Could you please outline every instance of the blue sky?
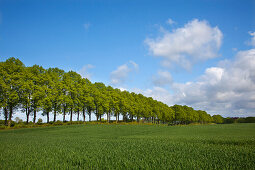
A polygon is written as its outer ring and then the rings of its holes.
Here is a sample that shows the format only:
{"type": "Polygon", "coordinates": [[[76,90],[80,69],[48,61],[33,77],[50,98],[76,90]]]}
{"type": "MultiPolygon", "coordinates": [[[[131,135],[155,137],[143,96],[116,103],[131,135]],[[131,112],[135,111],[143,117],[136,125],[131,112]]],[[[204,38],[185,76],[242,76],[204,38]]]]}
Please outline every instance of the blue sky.
{"type": "Polygon", "coordinates": [[[255,82],[252,72],[255,65],[251,65],[255,59],[254,53],[255,35],[255,1],[206,0],[186,1],[182,0],[174,1],[139,0],[135,1],[113,0],[106,1],[92,0],[84,1],[76,0],[0,0],[0,60],[3,61],[10,57],[17,57],[27,66],[38,64],[46,68],[57,67],[66,71],[73,70],[80,73],[94,82],[99,81],[112,86],[141,93],[147,96],[151,96],[168,104],[186,104],[198,109],[203,109],[212,114],[221,114],[225,116],[235,116],[254,115],[255,103],[255,82]],[[236,82],[242,82],[242,86],[235,87],[236,82]],[[243,80],[243,76],[249,76],[248,80],[243,80]],[[242,63],[245,58],[247,63],[242,63]],[[245,66],[250,64],[250,68],[245,66]],[[244,70],[239,75],[240,70],[244,70]],[[248,93],[248,97],[243,99],[248,93]]]}

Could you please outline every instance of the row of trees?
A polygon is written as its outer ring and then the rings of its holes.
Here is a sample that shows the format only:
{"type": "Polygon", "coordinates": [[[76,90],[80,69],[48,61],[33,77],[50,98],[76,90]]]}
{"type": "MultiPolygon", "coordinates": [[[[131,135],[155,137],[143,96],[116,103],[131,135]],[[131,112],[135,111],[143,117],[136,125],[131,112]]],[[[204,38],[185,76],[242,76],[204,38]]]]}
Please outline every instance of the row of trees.
{"type": "Polygon", "coordinates": [[[5,119],[5,123],[10,125],[14,112],[20,109],[26,116],[28,124],[29,120],[29,116],[33,115],[33,122],[36,122],[37,112],[42,111],[43,116],[47,116],[47,122],[49,122],[50,113],[54,116],[53,121],[55,123],[57,114],[63,114],[63,121],[66,121],[66,115],[70,114],[70,121],[73,121],[73,114],[77,114],[78,121],[82,115],[84,122],[86,113],[89,117],[89,121],[91,121],[91,115],[95,114],[97,118],[97,121],[101,120],[102,115],[107,114],[107,121],[110,121],[110,116],[115,116],[118,123],[121,114],[123,118],[123,121],[134,120],[138,121],[142,119],[148,120],[154,123],[157,122],[174,122],[183,123],[198,122],[202,123],[215,121],[215,122],[219,123],[223,120],[221,116],[215,115],[212,117],[204,111],[200,110],[195,110],[191,107],[186,106],[176,105],[170,107],[167,105],[150,97],[146,97],[141,94],[131,93],[127,91],[120,91],[120,89],[115,89],[110,86],[106,86],[102,83],[92,83],[87,79],[82,77],[77,73],[73,71],[66,72],[58,68],[53,68],[45,69],[39,65],[35,65],[31,67],[26,67],[19,59],[13,58],[9,58],[4,62],[0,62],[0,106],[5,119]]]}

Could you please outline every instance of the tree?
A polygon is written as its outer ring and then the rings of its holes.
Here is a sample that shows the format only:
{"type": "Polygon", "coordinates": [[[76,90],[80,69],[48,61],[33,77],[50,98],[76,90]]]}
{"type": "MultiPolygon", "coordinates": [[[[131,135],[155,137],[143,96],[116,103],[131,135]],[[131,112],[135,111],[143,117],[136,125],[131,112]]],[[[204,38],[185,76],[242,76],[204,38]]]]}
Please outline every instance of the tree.
{"type": "Polygon", "coordinates": [[[33,84],[33,76],[32,72],[31,67],[25,67],[25,69],[23,71],[23,75],[22,77],[23,79],[20,90],[21,94],[21,98],[20,105],[21,103],[22,112],[25,112],[26,116],[26,122],[28,125],[29,119],[29,117],[32,111],[31,104],[32,95],[33,89],[32,90],[33,84]]]}
{"type": "MultiPolygon", "coordinates": [[[[116,122],[120,121],[118,116],[122,115],[124,121],[133,121],[134,117],[136,117],[138,123],[141,119],[149,121],[153,123],[162,121],[167,122],[175,121],[175,123],[189,123],[193,122],[208,123],[213,121],[218,123],[223,122],[223,119],[220,115],[215,115],[212,117],[204,111],[200,110],[195,110],[191,107],[178,105],[171,106],[171,107],[150,97],[146,97],[141,94],[130,93],[127,91],[122,91],[119,89],[115,89],[102,83],[91,83],[87,78],[81,78],[81,75],[73,71],[70,71],[66,73],[62,70],[57,68],[50,68],[46,70],[40,66],[36,65],[26,68],[20,60],[13,58],[9,58],[4,62],[0,62],[0,110],[2,108],[6,125],[8,120],[9,127],[15,109],[21,108],[26,114],[28,124],[29,116],[33,113],[33,121],[35,124],[37,111],[43,110],[43,115],[47,115],[47,122],[49,122],[49,113],[53,112],[54,117],[53,120],[55,123],[57,114],[63,113],[63,121],[65,121],[66,113],[70,112],[70,121],[72,121],[73,113],[77,113],[77,120],[79,120],[80,113],[82,110],[83,120],[84,122],[87,113],[91,122],[91,113],[94,112],[98,120],[101,119],[102,115],[107,114],[107,121],[109,122],[112,115],[116,116],[116,122]]],[[[247,119],[239,121],[245,121],[252,122],[253,118],[247,119]]],[[[230,119],[224,119],[226,122],[230,119]]]]}
{"type": "Polygon", "coordinates": [[[4,108],[5,116],[7,119],[7,112],[9,121],[8,122],[8,126],[12,125],[11,124],[11,121],[14,111],[18,107],[20,100],[20,89],[22,82],[22,73],[24,68],[24,64],[18,59],[16,59],[12,57],[12,58],[7,59],[5,62],[1,63],[0,76],[2,80],[1,83],[1,99],[1,104],[4,108]],[[8,108],[8,112],[6,111],[8,108]]]}
{"type": "Polygon", "coordinates": [[[73,71],[70,71],[65,74],[64,74],[63,78],[63,82],[65,87],[65,92],[68,97],[66,98],[65,99],[68,109],[70,112],[70,120],[72,123],[73,110],[74,112],[75,107],[75,103],[77,103],[77,90],[79,83],[80,85],[81,80],[81,76],[77,73],[73,71]]]}
{"type": "Polygon", "coordinates": [[[44,70],[41,66],[35,65],[31,67],[31,71],[33,75],[32,80],[33,78],[32,91],[31,106],[34,116],[33,122],[35,125],[36,121],[36,117],[37,111],[39,111],[43,103],[43,99],[45,95],[44,87],[43,86],[45,82],[46,78],[45,69],[44,70]]]}
{"type": "Polygon", "coordinates": [[[47,71],[47,77],[48,83],[44,85],[48,86],[46,88],[46,89],[50,89],[49,99],[50,99],[52,107],[52,111],[54,112],[54,117],[53,122],[56,122],[56,117],[57,113],[61,113],[62,92],[61,87],[62,87],[62,83],[64,72],[63,70],[56,68],[49,68],[47,71]]]}
{"type": "Polygon", "coordinates": [[[184,123],[182,122],[186,120],[186,114],[182,106],[180,105],[175,105],[171,107],[174,111],[175,117],[174,115],[175,119],[175,123],[184,123]]]}
{"type": "Polygon", "coordinates": [[[222,116],[220,115],[213,115],[212,117],[214,122],[217,123],[221,124],[222,122],[223,124],[224,120],[222,116]]]}
{"type": "Polygon", "coordinates": [[[105,85],[102,83],[97,83],[97,81],[94,85],[94,88],[95,86],[92,96],[93,94],[95,109],[95,113],[97,118],[97,122],[99,118],[101,123],[101,117],[104,113],[103,104],[104,104],[105,96],[104,92],[105,88],[105,85]]]}

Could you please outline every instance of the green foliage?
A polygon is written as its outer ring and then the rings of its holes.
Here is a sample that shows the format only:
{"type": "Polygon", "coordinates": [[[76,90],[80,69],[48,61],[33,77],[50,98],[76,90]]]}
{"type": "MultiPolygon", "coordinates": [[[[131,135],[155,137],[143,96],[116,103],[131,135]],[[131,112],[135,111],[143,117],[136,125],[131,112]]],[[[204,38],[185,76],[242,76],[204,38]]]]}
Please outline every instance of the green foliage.
{"type": "Polygon", "coordinates": [[[226,118],[224,118],[224,123],[229,124],[237,122],[236,121],[236,119],[228,117],[226,118]]]}
{"type": "Polygon", "coordinates": [[[224,118],[220,115],[213,115],[212,117],[215,123],[216,123],[220,124],[224,122],[224,118]]]}
{"type": "Polygon", "coordinates": [[[43,121],[40,117],[37,122],[38,125],[39,123],[39,125],[43,123],[43,121]]]}
{"type": "Polygon", "coordinates": [[[63,125],[64,123],[63,122],[58,120],[59,121],[54,122],[53,125],[63,125]]]}
{"type": "MultiPolygon", "coordinates": [[[[9,126],[11,126],[12,118],[15,111],[19,109],[26,114],[28,124],[30,115],[34,115],[33,122],[35,124],[38,111],[42,111],[42,115],[47,117],[47,123],[49,123],[50,114],[53,114],[53,122],[56,122],[56,116],[63,113],[63,122],[66,121],[65,115],[70,113],[70,122],[72,122],[73,114],[77,114],[79,122],[81,113],[84,122],[87,114],[91,121],[91,114],[95,114],[98,121],[102,121],[102,116],[107,115],[107,122],[110,123],[111,116],[115,116],[116,122],[120,122],[119,118],[121,114],[124,122],[129,122],[136,121],[155,123],[188,124],[197,122],[202,123],[222,123],[223,119],[217,115],[212,117],[204,111],[200,110],[195,110],[191,107],[179,105],[169,106],[150,97],[143,96],[145,95],[132,93],[111,87],[99,82],[94,83],[94,84],[74,71],[65,72],[58,68],[51,68],[45,69],[37,64],[30,67],[25,67],[23,63],[18,59],[10,58],[4,62],[0,62],[0,106],[4,111],[4,117],[9,120],[9,126]]],[[[254,122],[254,118],[248,118],[244,120],[240,120],[240,122],[254,122]]],[[[233,123],[230,121],[239,122],[229,118],[224,120],[225,123],[233,123]]]]}
{"type": "Polygon", "coordinates": [[[51,127],[27,129],[21,129],[0,131],[0,169],[254,169],[255,165],[255,136],[254,132],[255,124],[226,124],[208,125],[186,126],[159,126],[137,125],[76,125],[51,127]]]}

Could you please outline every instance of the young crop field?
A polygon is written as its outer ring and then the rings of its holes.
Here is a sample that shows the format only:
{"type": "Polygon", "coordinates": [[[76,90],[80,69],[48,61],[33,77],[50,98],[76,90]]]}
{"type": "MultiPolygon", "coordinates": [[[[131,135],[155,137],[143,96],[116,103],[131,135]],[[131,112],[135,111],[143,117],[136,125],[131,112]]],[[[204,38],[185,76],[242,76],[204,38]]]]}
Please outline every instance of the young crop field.
{"type": "Polygon", "coordinates": [[[255,169],[255,124],[250,124],[245,124],[204,125],[182,126],[167,126],[145,125],[77,125],[37,128],[26,129],[6,130],[0,131],[0,169],[101,169],[255,169]]]}

